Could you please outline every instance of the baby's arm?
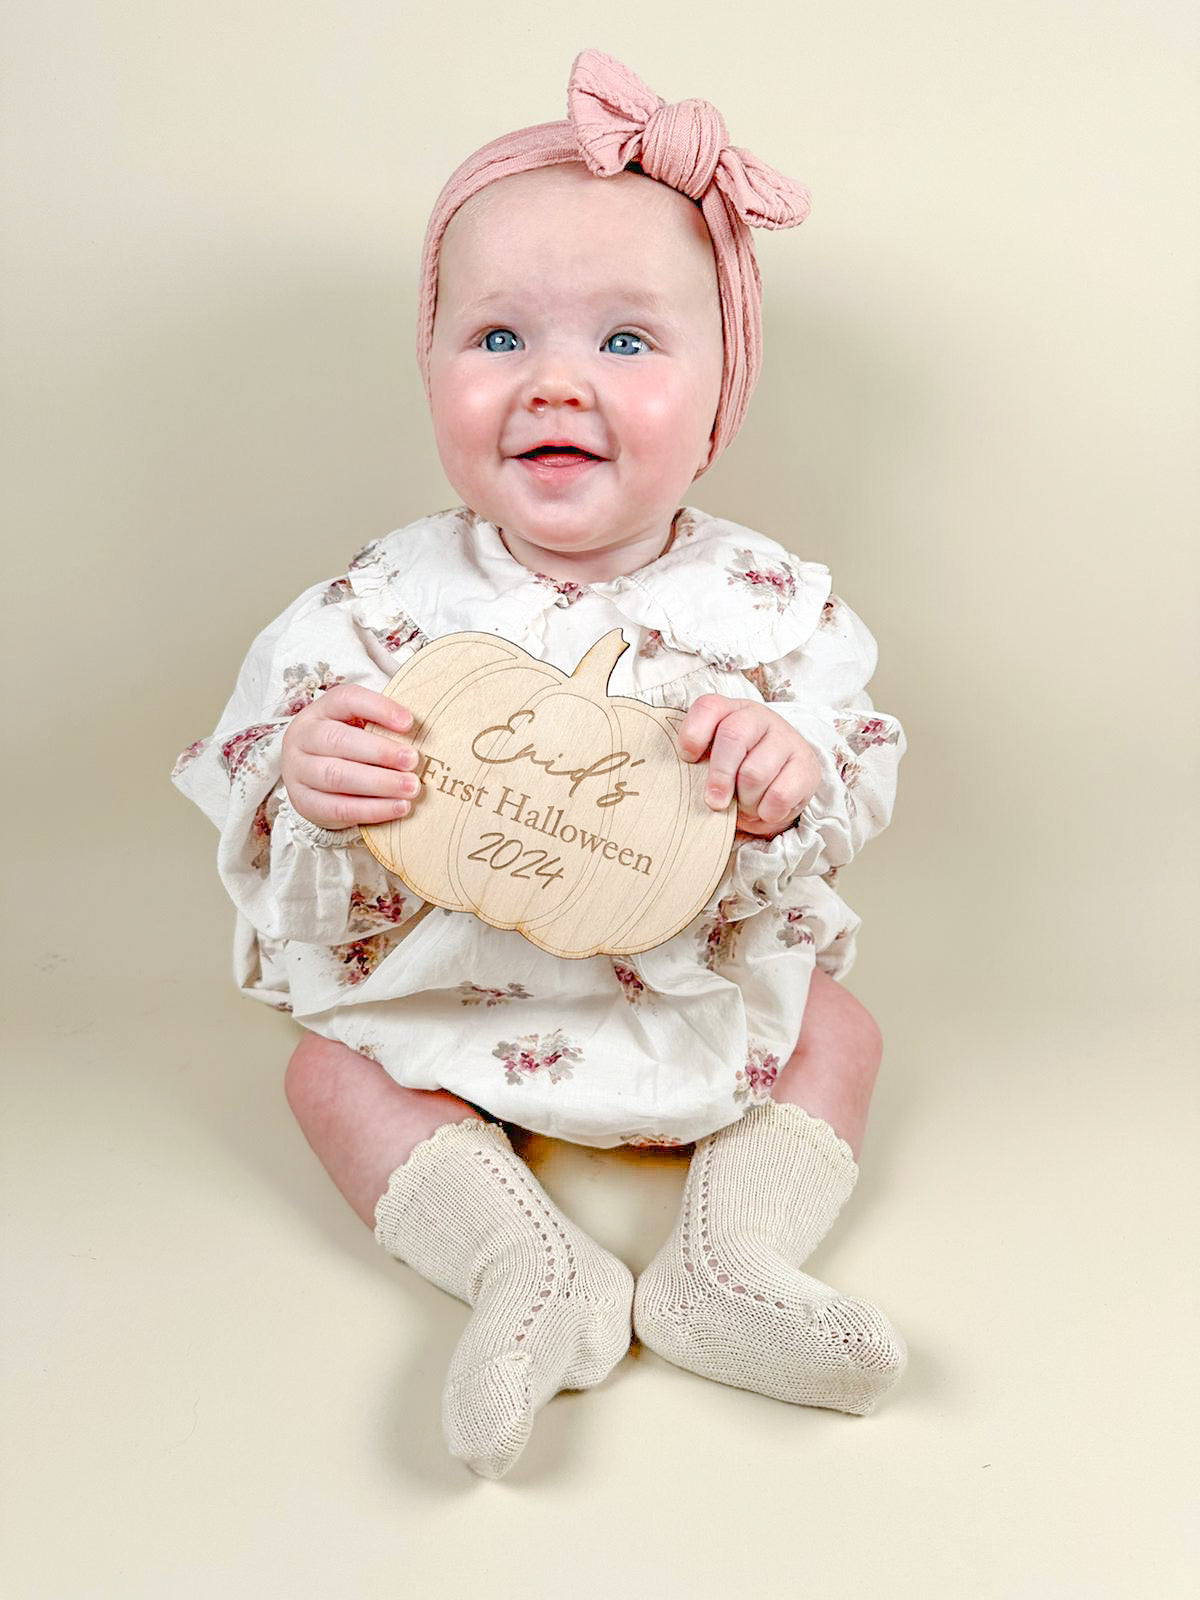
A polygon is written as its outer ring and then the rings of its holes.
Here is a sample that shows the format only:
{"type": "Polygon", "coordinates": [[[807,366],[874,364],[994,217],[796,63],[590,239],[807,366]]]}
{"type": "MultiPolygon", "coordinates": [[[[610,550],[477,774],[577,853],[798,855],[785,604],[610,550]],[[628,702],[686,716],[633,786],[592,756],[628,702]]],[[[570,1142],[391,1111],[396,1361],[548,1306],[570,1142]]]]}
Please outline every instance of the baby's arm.
{"type": "Polygon", "coordinates": [[[792,880],[816,875],[829,879],[891,821],[899,762],[907,744],[898,719],[875,708],[866,687],[874,672],[878,653],[873,636],[853,611],[836,595],[829,595],[816,628],[801,645],[777,660],[763,663],[753,675],[763,700],[702,696],[688,709],[680,739],[690,760],[707,745],[710,730],[722,795],[731,793],[731,773],[736,773],[740,832],[759,836],[743,839],[734,852],[730,874],[713,896],[729,916],[749,915],[766,900],[780,904],[793,894],[792,880]],[[730,734],[718,759],[721,733],[730,734]]]}
{"type": "Polygon", "coordinates": [[[399,814],[397,788],[406,781],[412,746],[367,733],[360,724],[367,719],[402,732],[408,713],[378,692],[405,656],[389,649],[382,663],[377,640],[358,622],[352,601],[340,598],[349,587],[342,581],[313,586],[256,638],[242,664],[234,691],[213,733],[183,751],[171,776],[177,787],[203,810],[220,832],[216,860],[224,888],[255,933],[265,939],[334,947],[399,928],[425,904],[388,874],[359,838],[358,820],[386,820],[399,814]],[[345,755],[336,754],[339,741],[348,743],[345,755]],[[371,754],[387,760],[372,766],[371,754]]]}
{"type": "Polygon", "coordinates": [[[783,835],[796,858],[788,867],[792,875],[823,875],[849,864],[864,846],[890,823],[895,801],[899,763],[908,745],[899,719],[875,708],[867,688],[879,660],[877,642],[857,614],[836,594],[830,595],[817,628],[801,647],[763,668],[764,698],[817,755],[821,769],[819,783],[794,828],[783,835]]]}

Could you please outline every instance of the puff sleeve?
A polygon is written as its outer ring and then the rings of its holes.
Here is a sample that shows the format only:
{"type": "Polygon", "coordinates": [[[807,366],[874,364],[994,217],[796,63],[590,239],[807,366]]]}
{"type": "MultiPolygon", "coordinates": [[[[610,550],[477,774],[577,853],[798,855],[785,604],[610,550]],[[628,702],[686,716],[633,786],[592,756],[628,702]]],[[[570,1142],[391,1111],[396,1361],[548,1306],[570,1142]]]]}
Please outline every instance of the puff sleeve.
{"type": "Polygon", "coordinates": [[[333,946],[396,927],[424,904],[389,876],[362,843],[357,828],[328,832],[303,819],[292,807],[281,779],[282,737],[292,717],[335,684],[356,683],[380,691],[413,648],[364,625],[358,617],[351,581],[345,577],[310,587],[254,640],[239,671],[234,690],[213,732],[182,751],[171,773],[172,782],[218,827],[217,865],[221,880],[241,916],[265,940],[333,946]]]}
{"type": "Polygon", "coordinates": [[[800,648],[745,673],[771,710],[783,717],[814,749],[822,766],[819,786],[795,824],[772,838],[740,837],[724,893],[732,892],[747,906],[779,901],[795,877],[833,875],[891,822],[896,791],[898,765],[907,745],[898,719],[875,708],[867,687],[877,665],[878,645],[864,623],[838,596],[831,593],[816,627],[800,648]]]}

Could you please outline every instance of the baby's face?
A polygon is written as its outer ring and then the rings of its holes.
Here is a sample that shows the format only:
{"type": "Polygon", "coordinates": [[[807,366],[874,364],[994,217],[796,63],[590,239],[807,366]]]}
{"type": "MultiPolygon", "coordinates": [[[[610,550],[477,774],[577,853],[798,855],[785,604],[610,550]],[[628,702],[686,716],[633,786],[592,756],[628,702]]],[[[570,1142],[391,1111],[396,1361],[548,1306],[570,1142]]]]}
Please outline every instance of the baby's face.
{"type": "Polygon", "coordinates": [[[443,239],[430,367],[431,407],[439,454],[450,482],[468,506],[503,530],[510,552],[532,569],[589,583],[634,570],[657,556],[668,540],[672,516],[707,455],[721,384],[723,350],[720,311],[711,241],[699,210],[682,195],[637,173],[597,180],[579,163],[510,176],[480,191],[455,214],[443,239]],[[527,454],[542,445],[573,445],[580,453],[527,454]]]}

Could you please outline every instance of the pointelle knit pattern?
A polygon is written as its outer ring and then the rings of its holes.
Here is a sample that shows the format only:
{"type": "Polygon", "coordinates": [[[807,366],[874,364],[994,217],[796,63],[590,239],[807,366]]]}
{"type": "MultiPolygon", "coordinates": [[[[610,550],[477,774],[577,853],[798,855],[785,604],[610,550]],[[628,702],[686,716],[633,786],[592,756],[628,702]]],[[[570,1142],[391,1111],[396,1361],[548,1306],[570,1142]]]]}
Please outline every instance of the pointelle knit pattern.
{"type": "Polygon", "coordinates": [[[502,1126],[473,1118],[440,1126],[393,1172],[376,1208],[375,1238],[391,1254],[475,1310],[451,1359],[442,1400],[442,1427],[450,1453],[482,1477],[497,1479],[513,1467],[530,1435],[535,1413],[560,1389],[588,1389],[600,1384],[630,1347],[633,1279],[628,1268],[564,1216],[516,1152],[502,1126]]]}
{"type": "Polygon", "coordinates": [[[699,1141],[688,1170],[679,1218],[674,1231],[636,1283],[634,1329],[642,1343],[675,1364],[713,1380],[790,1402],[867,1415],[908,1364],[906,1344],[881,1311],[864,1301],[848,1298],[798,1268],[829,1230],[853,1188],[859,1172],[849,1146],[828,1123],[795,1105],[771,1100],[750,1108],[739,1121],[699,1141]]]}

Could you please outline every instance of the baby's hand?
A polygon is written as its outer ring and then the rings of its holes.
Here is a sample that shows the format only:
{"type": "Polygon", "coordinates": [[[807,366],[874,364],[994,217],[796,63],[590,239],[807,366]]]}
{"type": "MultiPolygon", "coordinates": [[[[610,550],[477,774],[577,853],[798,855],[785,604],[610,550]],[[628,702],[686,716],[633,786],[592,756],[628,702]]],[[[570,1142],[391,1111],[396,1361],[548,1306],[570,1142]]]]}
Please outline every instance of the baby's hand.
{"type": "Polygon", "coordinates": [[[821,767],[814,749],[779,715],[758,702],[709,694],[699,697],[689,709],[677,736],[682,754],[690,761],[699,759],[712,743],[705,799],[716,810],[724,809],[735,792],[738,804],[737,829],[768,838],[792,825],[820,784],[821,767]]]}
{"type": "Polygon", "coordinates": [[[402,733],[413,726],[413,713],[382,694],[357,685],[339,684],[326,691],[293,718],[283,738],[282,777],[293,808],[317,827],[333,829],[390,821],[406,815],[421,786],[414,771],[420,756],[411,742],[365,731],[367,720],[402,733]]]}

